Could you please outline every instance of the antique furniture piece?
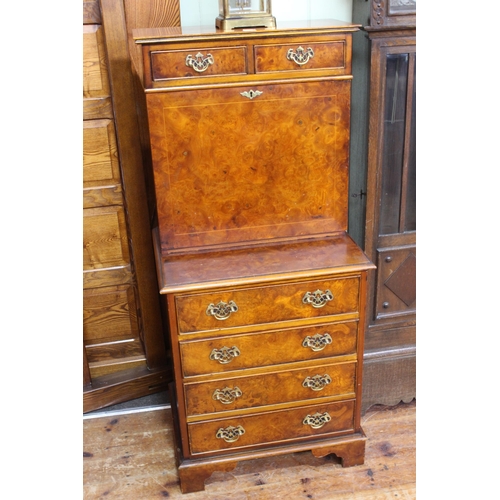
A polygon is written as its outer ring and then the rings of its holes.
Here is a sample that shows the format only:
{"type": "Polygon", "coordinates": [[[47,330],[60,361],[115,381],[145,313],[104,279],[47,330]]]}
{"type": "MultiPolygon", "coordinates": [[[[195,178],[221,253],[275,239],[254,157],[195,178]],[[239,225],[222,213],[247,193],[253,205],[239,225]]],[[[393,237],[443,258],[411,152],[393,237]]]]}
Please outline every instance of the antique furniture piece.
{"type": "Polygon", "coordinates": [[[342,458],[344,467],[364,462],[365,437],[360,424],[360,407],[367,271],[375,267],[347,234],[352,34],[359,26],[331,21],[268,29],[222,31],[184,29],[134,30],[134,38],[143,48],[145,98],[147,103],[157,207],[156,249],[160,292],[167,306],[175,374],[172,396],[180,480],[182,492],[200,491],[211,472],[230,470],[238,461],[285,453],[309,450],[318,457],[333,453],[342,458]]]}
{"type": "Polygon", "coordinates": [[[276,28],[276,21],[272,13],[271,0],[219,0],[219,15],[216,19],[216,27],[223,30],[261,27],[276,28]]]}
{"type": "MultiPolygon", "coordinates": [[[[356,37],[357,63],[369,69],[365,85],[358,92],[369,96],[364,116],[369,121],[367,159],[365,252],[377,266],[377,273],[370,273],[364,369],[363,411],[373,404],[395,404],[401,401],[410,402],[416,395],[415,369],[416,361],[416,118],[416,29],[415,0],[392,0],[383,3],[375,0],[368,4],[362,0],[356,0],[354,4],[354,20],[370,24],[365,27],[365,38],[356,37]]],[[[356,87],[354,96],[359,95],[356,87]]]]}
{"type": "Polygon", "coordinates": [[[143,27],[170,22],[179,24],[178,0],[126,0],[122,3],[111,0],[83,0],[83,280],[83,411],[87,412],[166,389],[172,377],[155,277],[156,273],[140,143],[129,138],[139,136],[132,70],[129,59],[125,6],[130,9],[127,22],[143,27]]]}

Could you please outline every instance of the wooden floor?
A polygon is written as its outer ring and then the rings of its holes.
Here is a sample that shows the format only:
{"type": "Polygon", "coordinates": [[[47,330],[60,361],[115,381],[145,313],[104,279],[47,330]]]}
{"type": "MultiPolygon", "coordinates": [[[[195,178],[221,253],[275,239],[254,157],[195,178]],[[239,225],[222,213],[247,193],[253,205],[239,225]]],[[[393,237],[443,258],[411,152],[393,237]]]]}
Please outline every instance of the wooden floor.
{"type": "Polygon", "coordinates": [[[168,408],[138,413],[115,415],[83,420],[84,433],[83,488],[85,500],[102,499],[144,500],[165,498],[191,500],[236,500],[359,499],[382,500],[388,499],[407,500],[416,499],[416,402],[389,407],[374,407],[363,416],[362,425],[367,437],[365,464],[343,469],[335,456],[316,459],[309,452],[297,453],[274,458],[242,462],[230,473],[214,473],[206,482],[205,491],[183,495],[180,491],[174,460],[171,414],[168,408]]]}

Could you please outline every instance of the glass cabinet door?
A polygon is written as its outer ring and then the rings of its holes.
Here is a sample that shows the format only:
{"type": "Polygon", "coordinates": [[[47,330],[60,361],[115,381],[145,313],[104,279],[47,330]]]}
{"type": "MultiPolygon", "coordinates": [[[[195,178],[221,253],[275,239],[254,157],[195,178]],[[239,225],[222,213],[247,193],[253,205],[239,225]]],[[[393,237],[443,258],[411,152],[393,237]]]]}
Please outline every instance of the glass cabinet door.
{"type": "Polygon", "coordinates": [[[386,83],[384,99],[383,138],[380,222],[379,235],[387,235],[408,232],[416,230],[416,211],[415,206],[416,188],[416,161],[415,98],[416,94],[415,85],[416,66],[414,53],[386,54],[386,83]]]}

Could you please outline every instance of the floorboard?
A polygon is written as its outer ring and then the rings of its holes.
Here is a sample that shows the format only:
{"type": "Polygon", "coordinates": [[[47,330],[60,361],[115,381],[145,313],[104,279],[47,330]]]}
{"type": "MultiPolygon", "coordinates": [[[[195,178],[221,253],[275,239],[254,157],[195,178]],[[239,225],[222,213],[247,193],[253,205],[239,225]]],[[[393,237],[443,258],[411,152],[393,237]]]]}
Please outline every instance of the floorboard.
{"type": "Polygon", "coordinates": [[[272,458],[242,462],[230,473],[214,473],[206,482],[205,491],[183,495],[180,491],[173,450],[173,435],[170,408],[163,408],[140,412],[101,416],[83,420],[83,491],[85,500],[104,499],[144,500],[165,498],[191,500],[275,500],[283,498],[290,500],[302,499],[327,500],[331,499],[412,500],[416,498],[416,402],[390,407],[374,407],[363,416],[362,425],[367,437],[365,464],[343,469],[335,456],[316,459],[308,452],[298,453],[272,458]]]}

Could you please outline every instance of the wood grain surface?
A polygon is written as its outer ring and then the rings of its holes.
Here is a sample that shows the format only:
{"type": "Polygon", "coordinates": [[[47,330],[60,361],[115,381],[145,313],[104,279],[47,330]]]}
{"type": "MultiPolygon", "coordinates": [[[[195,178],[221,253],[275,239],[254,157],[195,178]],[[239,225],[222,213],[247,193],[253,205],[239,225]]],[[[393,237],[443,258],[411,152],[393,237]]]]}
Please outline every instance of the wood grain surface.
{"type": "Polygon", "coordinates": [[[159,257],[161,293],[178,292],[216,288],[222,285],[244,284],[260,284],[273,281],[278,277],[291,279],[312,278],[345,271],[350,273],[374,268],[374,266],[346,233],[342,233],[330,238],[290,242],[286,244],[238,249],[189,255],[180,255],[163,258],[159,257]]]}
{"type": "Polygon", "coordinates": [[[261,367],[308,360],[318,360],[329,357],[350,355],[349,359],[353,359],[356,353],[358,321],[347,321],[339,323],[329,323],[316,326],[310,326],[286,329],[271,330],[261,333],[251,333],[239,335],[217,336],[199,340],[180,341],[180,354],[182,361],[183,375],[187,377],[208,374],[214,374],[248,369],[257,366],[261,367]],[[236,345],[242,355],[235,357],[229,364],[221,364],[209,359],[212,349],[218,349],[227,344],[236,345]],[[308,347],[302,346],[305,339],[317,336],[323,337],[328,334],[333,341],[322,349],[315,351],[308,347]]]}
{"type": "Polygon", "coordinates": [[[234,410],[247,409],[251,411],[266,405],[273,405],[301,400],[316,400],[346,399],[355,397],[355,373],[356,363],[352,361],[347,363],[341,363],[297,369],[288,368],[282,371],[251,376],[186,384],[186,394],[187,414],[207,419],[206,414],[225,412],[234,412],[234,410]],[[228,386],[237,387],[241,395],[230,401],[217,399],[213,396],[228,386]],[[313,379],[315,377],[322,378],[324,385],[321,389],[315,390],[304,384],[305,380],[313,379]]]}
{"type": "Polygon", "coordinates": [[[252,87],[253,92],[263,92],[253,101],[240,95],[251,88],[246,84],[238,88],[198,90],[151,94],[147,95],[154,171],[157,194],[159,230],[163,251],[262,240],[274,240],[305,235],[331,233],[345,230],[347,226],[347,202],[350,90],[350,81],[330,81],[326,82],[292,83],[252,87]]]}
{"type": "Polygon", "coordinates": [[[306,282],[229,290],[223,289],[207,294],[176,295],[176,300],[179,328],[180,333],[226,329],[233,327],[251,325],[281,321],[287,321],[336,315],[344,313],[356,313],[358,309],[359,276],[343,278],[333,278],[306,282]],[[216,304],[221,301],[227,303],[231,301],[237,304],[238,310],[225,320],[222,327],[218,320],[206,313],[209,304],[216,304]],[[316,308],[302,301],[307,293],[314,293],[319,288],[321,292],[330,291],[334,298],[320,308],[316,308]]]}
{"type": "Polygon", "coordinates": [[[205,491],[183,495],[180,491],[174,456],[173,430],[170,409],[88,419],[83,421],[83,499],[88,500],[102,499],[125,500],[133,499],[236,500],[274,500],[278,498],[328,500],[368,499],[373,500],[412,500],[416,498],[416,402],[391,407],[374,407],[362,418],[362,425],[367,436],[365,464],[343,469],[336,457],[314,458],[308,451],[240,463],[232,472],[215,472],[206,482],[205,491]]]}

